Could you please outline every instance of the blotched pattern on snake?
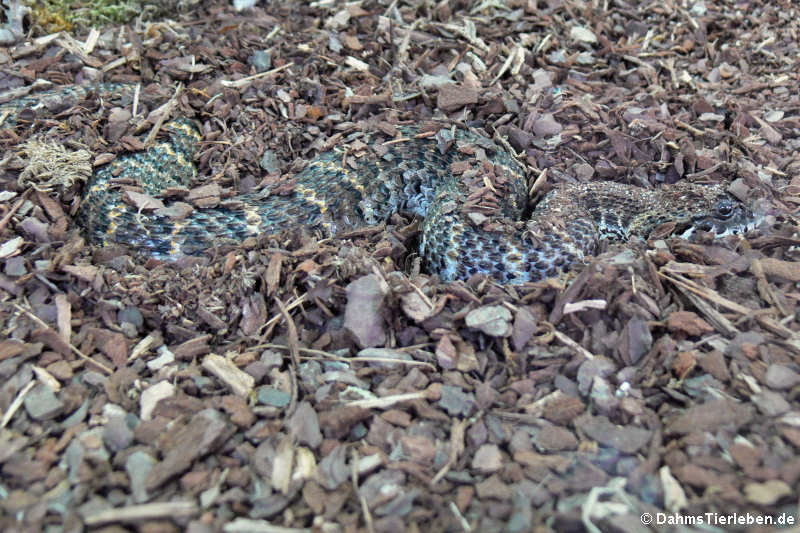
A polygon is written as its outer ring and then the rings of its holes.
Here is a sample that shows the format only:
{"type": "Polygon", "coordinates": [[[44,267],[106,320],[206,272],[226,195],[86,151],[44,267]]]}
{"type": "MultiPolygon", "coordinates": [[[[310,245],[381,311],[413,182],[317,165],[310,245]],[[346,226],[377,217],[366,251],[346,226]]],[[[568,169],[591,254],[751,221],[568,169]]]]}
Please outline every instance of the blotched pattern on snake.
{"type": "MultiPolygon", "coordinates": [[[[182,117],[165,125],[171,136],[142,152],[121,155],[96,171],[85,192],[78,220],[91,241],[100,244],[120,243],[149,256],[167,260],[200,253],[217,244],[303,225],[330,235],[385,221],[395,212],[409,212],[424,218],[419,252],[430,270],[447,282],[484,272],[501,283],[516,284],[551,277],[594,254],[602,238],[626,240],[632,236],[647,237],[654,228],[670,222],[677,233],[687,236],[698,230],[723,235],[747,231],[755,225],[757,217],[720,185],[702,185],[683,182],[651,190],[608,181],[561,185],[551,192],[530,212],[528,208],[528,188],[523,167],[507,152],[482,135],[452,127],[427,132],[411,127],[398,127],[395,138],[380,133],[361,137],[363,150],[347,152],[339,147],[318,156],[294,177],[292,193],[271,194],[267,191],[241,195],[209,209],[195,209],[176,217],[173,211],[138,212],[124,201],[119,182],[136,183],[148,194],[157,195],[167,186],[189,185],[197,174],[192,160],[203,138],[193,122],[182,117]]],[[[68,87],[13,101],[0,107],[12,119],[24,107],[47,107],[48,99],[117,93],[121,86],[103,85],[95,88],[68,87]]]]}

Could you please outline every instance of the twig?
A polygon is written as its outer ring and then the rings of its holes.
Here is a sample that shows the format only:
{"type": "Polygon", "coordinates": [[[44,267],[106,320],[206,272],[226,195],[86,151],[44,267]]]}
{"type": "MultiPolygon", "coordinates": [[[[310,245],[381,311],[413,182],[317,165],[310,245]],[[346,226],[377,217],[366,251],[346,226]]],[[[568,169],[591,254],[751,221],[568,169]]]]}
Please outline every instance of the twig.
{"type": "Polygon", "coordinates": [[[258,79],[264,77],[274,74],[291,67],[295,64],[290,62],[282,66],[260,73],[237,80],[233,81],[223,80],[219,83],[224,87],[235,88],[240,88],[246,85],[250,82],[258,79]]]}
{"type": "Polygon", "coordinates": [[[279,298],[275,295],[274,299],[278,307],[280,312],[287,324],[288,331],[289,353],[293,364],[289,367],[292,386],[291,400],[287,410],[287,417],[294,412],[296,405],[298,393],[298,387],[296,373],[300,363],[299,354],[299,337],[295,323],[289,314],[287,308],[279,298]]]}
{"type": "Polygon", "coordinates": [[[16,212],[22,205],[26,199],[31,189],[26,189],[18,200],[11,208],[5,216],[0,221],[0,233],[4,230],[12,217],[16,212]]]}
{"type": "Polygon", "coordinates": [[[155,139],[163,124],[167,119],[175,106],[183,89],[183,84],[179,84],[170,100],[163,105],[160,109],[161,112],[152,128],[144,140],[145,147],[151,147],[155,139]]]}
{"type": "Polygon", "coordinates": [[[552,332],[555,337],[561,342],[576,351],[580,355],[581,355],[587,359],[594,359],[594,355],[572,339],[565,334],[553,328],[552,332]]]}
{"type": "Polygon", "coordinates": [[[7,410],[4,414],[0,423],[0,429],[5,428],[22,404],[27,393],[35,386],[36,382],[35,380],[31,380],[17,395],[9,406],[7,410]]]}
{"type": "Polygon", "coordinates": [[[387,408],[395,404],[407,401],[417,400],[426,398],[426,394],[423,392],[416,392],[412,393],[407,393],[388,396],[379,398],[363,400],[357,400],[352,402],[348,402],[346,405],[350,407],[359,407],[364,409],[383,408],[387,408]]]}
{"type": "MultiPolygon", "coordinates": [[[[114,370],[84,354],[71,343],[66,343],[73,352],[81,358],[92,364],[96,365],[109,374],[113,374],[114,370]]],[[[42,327],[53,332],[57,335],[59,334],[34,314],[14,302],[13,306],[27,315],[38,324],[42,327]]]]}

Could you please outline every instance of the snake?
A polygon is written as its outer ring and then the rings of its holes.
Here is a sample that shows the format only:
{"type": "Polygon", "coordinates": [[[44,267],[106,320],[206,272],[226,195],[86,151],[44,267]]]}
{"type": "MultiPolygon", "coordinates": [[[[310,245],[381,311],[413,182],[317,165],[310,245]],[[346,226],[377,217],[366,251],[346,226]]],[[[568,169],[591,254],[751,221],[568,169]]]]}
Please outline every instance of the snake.
{"type": "MultiPolygon", "coordinates": [[[[554,277],[595,255],[603,240],[626,241],[635,237],[646,239],[657,229],[667,227],[671,233],[688,239],[704,231],[717,237],[748,232],[757,225],[757,216],[721,184],[701,184],[682,180],[668,186],[645,188],[607,180],[558,184],[532,208],[529,203],[527,172],[512,153],[480,132],[452,125],[418,126],[390,126],[371,133],[354,132],[357,147],[343,142],[313,159],[283,187],[238,195],[204,208],[183,204],[138,209],[125,200],[124,184],[133,184],[148,195],[157,197],[168,187],[190,187],[198,173],[193,161],[204,138],[196,123],[187,117],[177,117],[162,126],[169,135],[141,151],[124,153],[97,169],[86,186],[76,221],[90,241],[96,245],[123,244],[141,255],[167,261],[200,254],[220,244],[303,226],[327,237],[386,222],[396,212],[422,218],[419,252],[429,272],[447,283],[483,273],[501,284],[519,284],[554,277]]],[[[109,98],[129,90],[117,84],[100,84],[94,87],[76,85],[60,87],[0,104],[0,115],[8,117],[3,127],[19,127],[22,108],[47,113],[90,97],[109,98]]]]}

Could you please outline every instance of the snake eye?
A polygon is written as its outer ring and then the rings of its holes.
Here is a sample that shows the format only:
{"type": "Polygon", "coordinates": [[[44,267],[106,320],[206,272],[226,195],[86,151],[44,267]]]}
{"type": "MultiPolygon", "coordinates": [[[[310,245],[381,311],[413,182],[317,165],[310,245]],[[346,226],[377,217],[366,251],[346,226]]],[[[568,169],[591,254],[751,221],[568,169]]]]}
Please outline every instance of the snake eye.
{"type": "Polygon", "coordinates": [[[723,199],[718,202],[715,208],[716,214],[721,218],[729,218],[733,214],[734,210],[734,206],[732,202],[727,199],[723,199]]]}
{"type": "Polygon", "coordinates": [[[704,221],[698,225],[698,229],[701,231],[712,233],[714,232],[714,225],[709,221],[704,221]]]}

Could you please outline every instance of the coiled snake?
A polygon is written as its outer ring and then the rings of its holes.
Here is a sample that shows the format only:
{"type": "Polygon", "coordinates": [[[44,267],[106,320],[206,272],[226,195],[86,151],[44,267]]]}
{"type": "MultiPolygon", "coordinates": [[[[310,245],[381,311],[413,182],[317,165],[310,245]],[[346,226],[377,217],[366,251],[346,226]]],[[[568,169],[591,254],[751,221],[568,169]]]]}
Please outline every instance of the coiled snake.
{"type": "MultiPolygon", "coordinates": [[[[331,234],[383,222],[396,212],[409,212],[424,218],[420,251],[430,271],[449,281],[484,272],[501,283],[521,283],[553,276],[595,253],[602,238],[625,240],[632,236],[647,237],[654,228],[670,222],[677,233],[687,236],[700,229],[720,236],[747,231],[756,223],[753,214],[719,185],[701,185],[683,182],[653,190],[610,182],[561,185],[547,195],[522,223],[529,203],[524,169],[510,154],[483,136],[453,128],[424,133],[415,128],[397,128],[396,136],[367,136],[361,150],[349,153],[339,147],[320,155],[296,175],[293,190],[287,194],[256,193],[240,195],[213,208],[192,210],[179,216],[169,211],[139,212],[125,202],[117,182],[131,180],[153,196],[169,186],[189,184],[197,172],[192,162],[202,137],[189,119],[178,119],[165,125],[171,136],[142,152],[124,154],[96,171],[85,192],[78,221],[91,241],[100,244],[119,243],[161,260],[197,254],[216,244],[302,225],[331,234]]],[[[92,88],[72,86],[29,96],[0,106],[12,123],[21,108],[48,108],[48,100],[78,100],[93,94],[119,93],[119,85],[102,85],[92,88]]]]}

